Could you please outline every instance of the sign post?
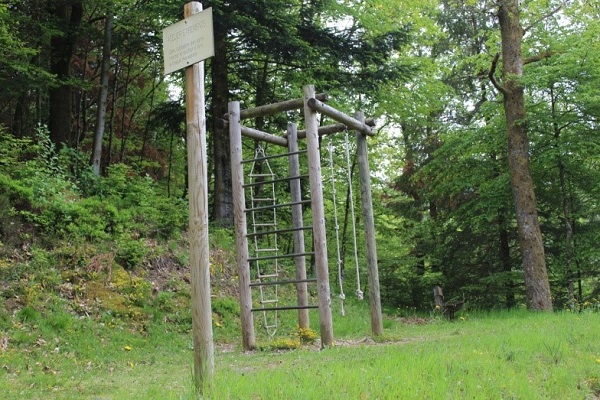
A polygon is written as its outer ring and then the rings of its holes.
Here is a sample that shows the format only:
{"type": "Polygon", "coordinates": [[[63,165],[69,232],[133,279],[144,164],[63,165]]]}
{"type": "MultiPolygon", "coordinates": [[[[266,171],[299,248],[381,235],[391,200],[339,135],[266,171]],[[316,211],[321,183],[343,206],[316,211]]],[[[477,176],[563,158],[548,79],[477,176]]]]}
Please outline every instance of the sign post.
{"type": "Polygon", "coordinates": [[[165,75],[185,67],[185,79],[189,201],[189,232],[194,358],[194,384],[201,394],[210,383],[214,370],[214,354],[212,322],[209,250],[208,217],[208,191],[205,106],[204,91],[204,59],[214,56],[214,47],[212,23],[212,9],[202,10],[201,3],[193,1],[184,5],[184,20],[176,23],[163,30],[164,69],[165,75]]]}

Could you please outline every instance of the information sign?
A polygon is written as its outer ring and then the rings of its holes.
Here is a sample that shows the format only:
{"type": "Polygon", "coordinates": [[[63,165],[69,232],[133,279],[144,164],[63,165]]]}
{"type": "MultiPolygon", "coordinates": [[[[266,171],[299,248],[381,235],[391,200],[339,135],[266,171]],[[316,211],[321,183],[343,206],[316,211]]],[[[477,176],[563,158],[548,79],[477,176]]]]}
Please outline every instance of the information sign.
{"type": "Polygon", "coordinates": [[[214,56],[214,46],[213,25],[212,8],[207,8],[206,10],[192,15],[168,27],[163,30],[163,44],[164,74],[166,75],[214,56]]]}

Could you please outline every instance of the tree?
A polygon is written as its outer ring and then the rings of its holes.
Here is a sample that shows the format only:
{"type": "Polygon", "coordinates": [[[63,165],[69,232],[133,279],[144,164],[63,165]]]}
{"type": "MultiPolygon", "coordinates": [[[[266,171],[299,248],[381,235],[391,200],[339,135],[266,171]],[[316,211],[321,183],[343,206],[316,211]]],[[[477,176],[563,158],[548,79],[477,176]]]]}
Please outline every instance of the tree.
{"type": "MultiPolygon", "coordinates": [[[[528,129],[532,151],[532,172],[536,186],[536,194],[546,246],[546,261],[550,275],[555,307],[564,306],[574,310],[592,296],[597,287],[592,277],[597,275],[597,268],[592,260],[597,252],[594,247],[588,247],[594,240],[596,205],[588,200],[598,197],[594,194],[599,178],[599,170],[593,166],[598,142],[597,117],[598,94],[590,88],[598,83],[600,48],[594,38],[598,35],[598,26],[591,4],[580,4],[576,2],[561,8],[560,13],[529,29],[529,35],[537,38],[533,45],[551,50],[553,55],[539,62],[528,64],[523,83],[527,89],[528,129]]],[[[538,13],[549,13],[547,8],[538,13]]]]}
{"type": "Polygon", "coordinates": [[[112,11],[108,11],[105,20],[105,28],[102,55],[102,62],[100,76],[100,89],[97,108],[96,121],[93,140],[91,160],[92,170],[94,174],[99,175],[100,173],[102,150],[102,143],[104,134],[105,126],[107,102],[109,87],[110,59],[111,55],[113,20],[112,11]]]}
{"type": "Polygon", "coordinates": [[[552,300],[546,267],[544,247],[538,217],[534,186],[529,164],[529,142],[527,131],[524,89],[519,79],[523,76],[524,61],[522,56],[521,41],[525,32],[520,22],[519,0],[503,0],[498,3],[498,18],[501,34],[503,84],[499,83],[494,76],[499,54],[494,59],[489,76],[495,87],[502,93],[508,137],[508,157],[514,203],[517,220],[519,242],[522,258],[525,281],[527,305],[531,310],[552,310],[552,300]]]}
{"type": "Polygon", "coordinates": [[[65,144],[69,146],[73,144],[72,129],[72,101],[73,89],[70,81],[72,68],[71,64],[76,48],[76,43],[78,36],[78,30],[83,17],[84,9],[83,0],[58,0],[49,4],[56,30],[51,40],[50,52],[51,56],[50,67],[50,72],[57,77],[58,84],[49,91],[49,128],[52,141],[57,145],[65,144]]]}
{"type": "Polygon", "coordinates": [[[0,82],[2,86],[0,93],[0,123],[8,127],[15,136],[20,137],[30,134],[35,127],[47,114],[42,108],[42,100],[43,96],[51,85],[55,84],[55,77],[49,73],[43,61],[44,56],[42,44],[48,37],[50,29],[44,10],[36,9],[26,2],[7,4],[3,2],[0,6],[0,82]]]}

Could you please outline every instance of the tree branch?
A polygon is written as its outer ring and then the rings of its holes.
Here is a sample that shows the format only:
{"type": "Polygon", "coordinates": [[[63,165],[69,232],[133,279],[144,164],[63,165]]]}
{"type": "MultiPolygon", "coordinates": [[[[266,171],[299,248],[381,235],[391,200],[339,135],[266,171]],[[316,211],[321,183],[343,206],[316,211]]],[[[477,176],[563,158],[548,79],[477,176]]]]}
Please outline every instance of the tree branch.
{"type": "Polygon", "coordinates": [[[523,64],[525,65],[543,60],[544,59],[549,58],[553,55],[557,53],[556,52],[548,50],[534,56],[527,58],[523,60],[523,64]]]}
{"type": "Polygon", "coordinates": [[[523,33],[524,34],[528,32],[531,29],[537,24],[542,21],[554,15],[559,12],[562,8],[564,6],[560,5],[555,9],[542,16],[534,21],[528,26],[524,28],[523,33]]]}
{"type": "Polygon", "coordinates": [[[495,77],[495,73],[500,55],[500,53],[496,53],[492,62],[490,69],[488,73],[488,76],[491,82],[496,89],[503,94],[507,94],[507,90],[497,81],[495,77]]]}

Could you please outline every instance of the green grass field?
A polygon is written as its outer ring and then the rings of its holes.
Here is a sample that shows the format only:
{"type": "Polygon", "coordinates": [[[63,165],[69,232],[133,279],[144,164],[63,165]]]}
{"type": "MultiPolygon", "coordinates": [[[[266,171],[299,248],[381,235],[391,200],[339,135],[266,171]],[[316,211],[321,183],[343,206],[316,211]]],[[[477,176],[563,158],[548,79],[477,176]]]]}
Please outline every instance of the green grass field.
{"type": "MultiPolygon", "coordinates": [[[[373,341],[369,334],[368,316],[365,304],[353,304],[344,318],[335,314],[334,325],[337,346],[323,350],[316,344],[289,351],[267,350],[245,353],[240,350],[239,340],[233,343],[223,338],[232,336],[228,326],[215,326],[216,353],[214,379],[204,398],[225,399],[598,399],[600,394],[600,314],[591,312],[576,314],[561,312],[551,314],[520,311],[480,313],[462,313],[457,321],[450,322],[437,318],[402,318],[386,315],[384,337],[373,341]]],[[[63,312],[44,317],[30,310],[22,313],[10,329],[0,332],[0,399],[193,399],[191,335],[159,320],[142,330],[78,319],[63,312]]],[[[281,336],[291,335],[294,326],[281,326],[281,336]]],[[[263,337],[264,348],[269,348],[267,339],[263,337]]]]}

